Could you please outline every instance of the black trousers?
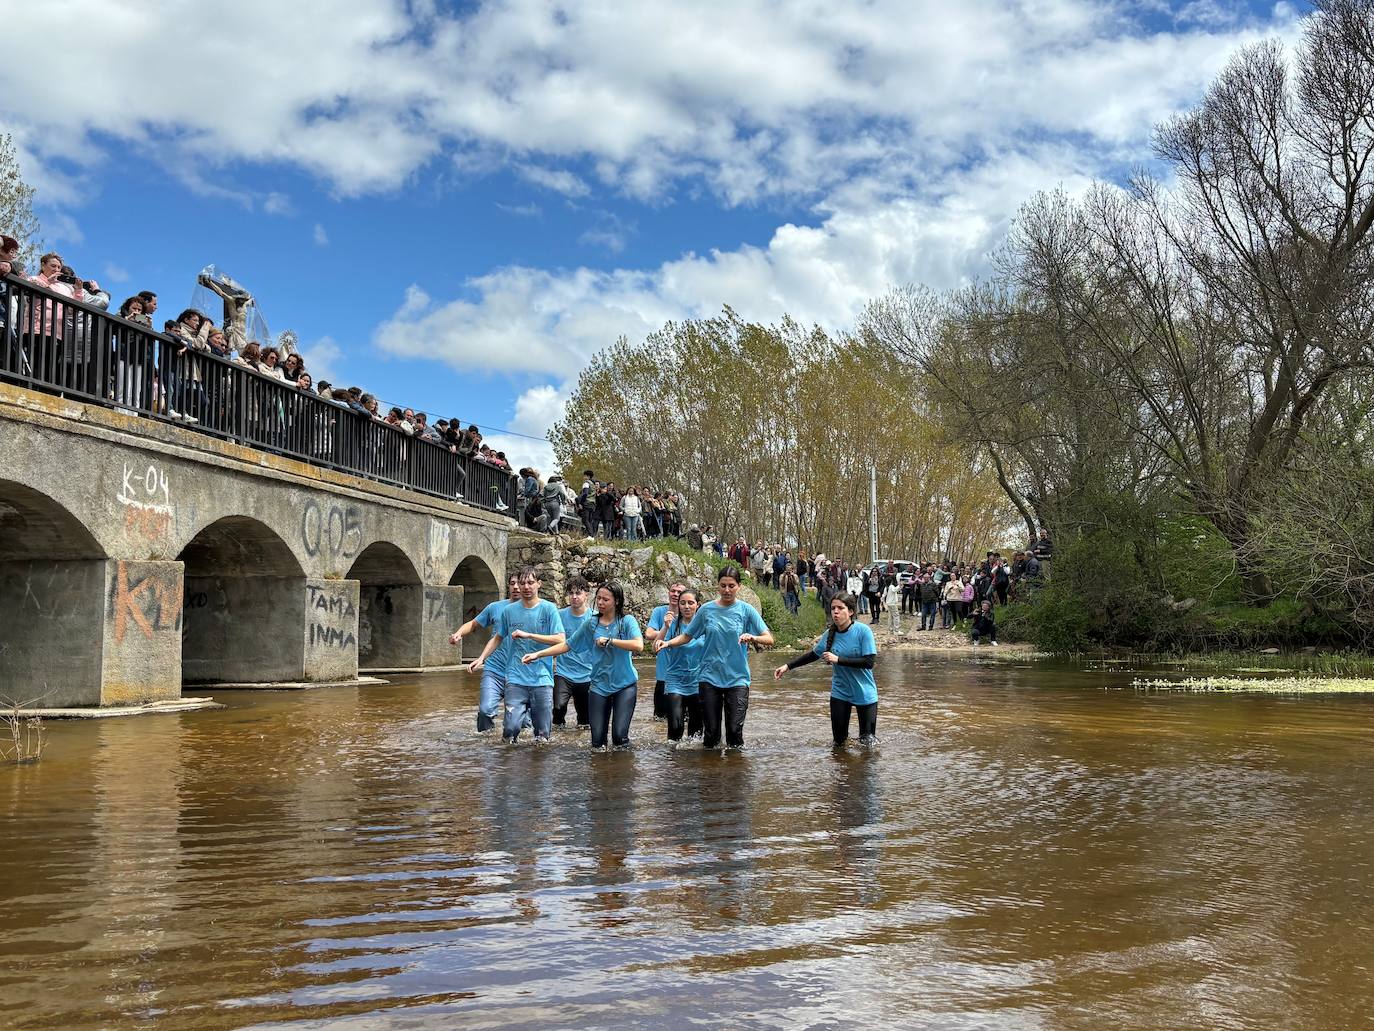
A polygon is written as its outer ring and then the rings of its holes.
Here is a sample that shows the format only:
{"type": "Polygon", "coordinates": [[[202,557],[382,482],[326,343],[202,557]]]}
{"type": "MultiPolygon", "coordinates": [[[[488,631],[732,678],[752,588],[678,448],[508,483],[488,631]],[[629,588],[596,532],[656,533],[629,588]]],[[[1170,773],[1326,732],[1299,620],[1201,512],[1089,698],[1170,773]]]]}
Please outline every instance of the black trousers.
{"type": "Polygon", "coordinates": [[[872,625],[876,625],[880,617],[882,608],[881,595],[871,592],[867,594],[872,625]]]}
{"type": "Polygon", "coordinates": [[[681,740],[684,734],[684,725],[688,736],[695,736],[703,731],[703,719],[701,699],[699,695],[681,695],[674,693],[667,693],[665,697],[667,724],[667,740],[676,742],[681,740]]]}
{"type": "Polygon", "coordinates": [[[830,711],[833,738],[836,745],[842,745],[848,738],[852,710],[857,710],[859,735],[860,741],[875,738],[876,732],[878,702],[860,705],[830,697],[830,711]]]}
{"type": "Polygon", "coordinates": [[[722,688],[704,682],[699,685],[704,736],[703,747],[709,749],[719,747],[723,729],[727,747],[742,747],[744,743],[743,729],[748,706],[749,686],[722,688]]]}
{"type": "Polygon", "coordinates": [[[553,726],[566,726],[566,715],[569,699],[574,704],[576,726],[589,726],[589,708],[588,704],[589,682],[572,682],[561,676],[555,674],[554,681],[553,710],[553,726]]]}
{"type": "Polygon", "coordinates": [[[655,718],[665,718],[667,714],[665,684],[664,680],[656,680],[653,695],[653,714],[655,718]]]}

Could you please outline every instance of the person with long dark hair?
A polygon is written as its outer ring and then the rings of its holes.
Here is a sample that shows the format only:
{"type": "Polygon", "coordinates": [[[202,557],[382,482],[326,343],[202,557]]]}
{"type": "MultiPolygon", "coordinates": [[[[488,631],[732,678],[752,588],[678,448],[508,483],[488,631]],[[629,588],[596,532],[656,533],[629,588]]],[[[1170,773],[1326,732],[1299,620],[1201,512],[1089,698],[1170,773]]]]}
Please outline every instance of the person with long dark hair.
{"type": "MultiPolygon", "coordinates": [[[[685,728],[688,737],[696,737],[702,733],[702,712],[700,694],[700,669],[704,641],[698,638],[679,648],[661,650],[658,656],[663,662],[663,675],[665,679],[665,711],[667,722],[667,740],[675,745],[682,740],[685,728]]],[[[692,621],[699,607],[699,599],[697,591],[683,587],[676,596],[676,611],[663,629],[663,637],[668,638],[675,636],[692,621]]]]}
{"type": "Polygon", "coordinates": [[[597,651],[592,670],[588,705],[593,749],[606,748],[608,728],[614,748],[629,747],[629,730],[637,699],[637,675],[630,655],[643,651],[642,631],[633,616],[624,613],[624,590],[614,582],[598,587],[595,602],[598,616],[583,623],[569,639],[545,649],[523,656],[521,662],[528,663],[565,654],[584,644],[583,638],[591,638],[597,651]]]}
{"type": "Polygon", "coordinates": [[[699,690],[702,706],[705,748],[714,749],[720,745],[723,729],[727,747],[742,748],[744,740],[743,728],[747,712],[751,679],[747,658],[749,645],[772,646],[774,637],[757,610],[737,598],[741,575],[737,567],[725,566],[718,575],[718,598],[700,607],[692,621],[671,639],[658,642],[655,649],[680,647],[697,638],[704,638],[699,690]]]}
{"type": "Polygon", "coordinates": [[[835,597],[831,605],[832,623],[812,648],[774,670],[775,679],[780,680],[785,673],[819,659],[831,665],[830,711],[834,743],[838,748],[847,741],[852,712],[857,709],[860,743],[871,744],[876,740],[878,696],[873,670],[877,647],[871,628],[857,621],[858,601],[852,594],[835,597]]]}

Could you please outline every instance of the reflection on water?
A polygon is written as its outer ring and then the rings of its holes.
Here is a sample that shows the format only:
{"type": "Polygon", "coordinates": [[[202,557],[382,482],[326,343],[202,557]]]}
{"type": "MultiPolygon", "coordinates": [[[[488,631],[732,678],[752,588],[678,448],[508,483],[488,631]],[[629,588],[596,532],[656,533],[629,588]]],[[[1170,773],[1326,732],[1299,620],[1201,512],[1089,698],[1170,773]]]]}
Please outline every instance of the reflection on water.
{"type": "Polygon", "coordinates": [[[56,725],[41,764],[1,770],[0,1026],[592,1027],[725,1022],[732,1026],[797,1027],[855,1023],[962,1028],[1352,1027],[1374,1012],[1374,848],[1368,702],[1153,696],[1101,689],[1125,678],[1064,668],[892,655],[880,659],[880,749],[831,752],[822,670],[755,690],[744,754],[666,750],[663,726],[638,713],[632,752],[592,755],[575,733],[546,748],[504,746],[470,733],[477,685],[464,676],[413,678],[359,690],[222,696],[230,710],[56,725]]]}

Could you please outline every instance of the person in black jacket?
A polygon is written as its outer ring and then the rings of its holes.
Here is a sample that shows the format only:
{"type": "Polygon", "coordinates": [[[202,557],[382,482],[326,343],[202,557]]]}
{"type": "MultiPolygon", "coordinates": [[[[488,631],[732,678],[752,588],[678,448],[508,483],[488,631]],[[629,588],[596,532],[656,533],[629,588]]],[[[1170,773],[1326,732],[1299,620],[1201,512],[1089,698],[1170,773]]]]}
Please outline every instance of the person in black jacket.
{"type": "Polygon", "coordinates": [[[996,626],[991,601],[983,600],[979,610],[972,620],[971,642],[976,647],[982,638],[986,638],[994,646],[999,645],[996,636],[996,626]]]}

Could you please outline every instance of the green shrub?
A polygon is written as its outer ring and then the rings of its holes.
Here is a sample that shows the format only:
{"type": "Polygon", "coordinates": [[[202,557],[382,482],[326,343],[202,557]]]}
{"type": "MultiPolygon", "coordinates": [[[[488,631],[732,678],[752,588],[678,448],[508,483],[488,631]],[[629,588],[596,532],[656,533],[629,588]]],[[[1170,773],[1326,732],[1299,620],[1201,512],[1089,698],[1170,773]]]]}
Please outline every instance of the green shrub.
{"type": "Polygon", "coordinates": [[[1123,543],[1117,534],[1102,530],[1064,543],[1056,555],[1051,578],[1027,600],[1008,607],[998,620],[1005,625],[1008,639],[1027,639],[1039,649],[1059,653],[1080,652],[1105,647],[1140,647],[1152,641],[1170,612],[1149,584],[1134,547],[1123,543]]]}
{"type": "Polygon", "coordinates": [[[1162,589],[1169,595],[1179,600],[1192,598],[1218,605],[1236,604],[1241,600],[1241,580],[1238,574],[1234,554],[1229,544],[1209,522],[1197,516],[1175,516],[1160,520],[1158,530],[1157,560],[1162,589]]]}

